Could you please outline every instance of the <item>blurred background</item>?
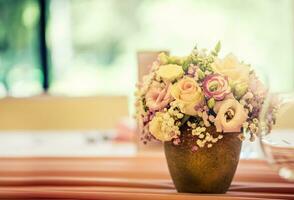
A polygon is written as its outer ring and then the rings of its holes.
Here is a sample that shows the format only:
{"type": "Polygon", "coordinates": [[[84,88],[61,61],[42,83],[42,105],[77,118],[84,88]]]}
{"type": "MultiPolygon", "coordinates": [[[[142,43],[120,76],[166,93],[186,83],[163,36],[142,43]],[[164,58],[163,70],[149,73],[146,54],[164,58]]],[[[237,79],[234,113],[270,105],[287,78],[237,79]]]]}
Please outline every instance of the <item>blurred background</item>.
{"type": "MultiPolygon", "coordinates": [[[[4,99],[8,97],[24,98],[38,96],[45,93],[51,96],[74,97],[105,96],[123,96],[127,98],[128,111],[125,117],[130,117],[134,111],[133,104],[134,99],[133,95],[138,77],[137,56],[137,51],[153,51],[168,50],[171,54],[182,55],[188,54],[195,45],[205,48],[212,48],[219,39],[223,43],[221,56],[233,51],[239,58],[251,64],[257,71],[268,79],[268,84],[273,91],[286,92],[294,91],[294,1],[290,0],[153,0],[16,0],[0,0],[0,97],[4,99]]],[[[7,134],[1,136],[7,139],[7,134]]],[[[93,141],[91,137],[85,140],[93,141]]],[[[134,129],[133,123],[130,128],[134,129]]],[[[112,117],[110,112],[108,117],[112,117]]]]}
{"type": "Polygon", "coordinates": [[[158,50],[167,49],[173,54],[186,55],[197,43],[199,47],[210,48],[219,40],[223,41],[223,53],[235,52],[240,59],[245,60],[255,67],[268,73],[273,87],[286,91],[294,89],[294,69],[293,65],[294,37],[294,2],[290,0],[207,0],[140,0],[47,0],[0,0],[0,92],[2,97],[7,95],[16,96],[31,96],[40,94],[46,89],[53,95],[64,95],[79,96],[103,94],[119,94],[132,96],[137,78],[136,55],[137,50],[158,50]],[[128,82],[124,79],[128,73],[128,82]]]}

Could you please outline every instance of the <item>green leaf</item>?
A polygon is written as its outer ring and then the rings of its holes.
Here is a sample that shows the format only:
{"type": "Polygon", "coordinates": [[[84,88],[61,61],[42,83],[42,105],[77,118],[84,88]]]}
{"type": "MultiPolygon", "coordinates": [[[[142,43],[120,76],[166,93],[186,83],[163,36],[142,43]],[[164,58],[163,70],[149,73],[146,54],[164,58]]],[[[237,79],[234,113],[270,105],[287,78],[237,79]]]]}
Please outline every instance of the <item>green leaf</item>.
{"type": "Polygon", "coordinates": [[[207,103],[209,108],[212,109],[214,107],[215,103],[215,99],[214,98],[210,98],[207,103]]]}
{"type": "Polygon", "coordinates": [[[182,67],[184,71],[187,71],[189,67],[189,63],[186,61],[185,61],[182,67]]]}
{"type": "Polygon", "coordinates": [[[186,115],[182,118],[181,123],[182,125],[186,123],[188,121],[190,117],[189,115],[186,115]]]}
{"type": "Polygon", "coordinates": [[[214,49],[216,53],[220,53],[219,52],[221,49],[221,42],[219,40],[214,49]]]}
{"type": "Polygon", "coordinates": [[[198,78],[201,80],[205,77],[205,73],[200,69],[197,69],[198,78]]]}
{"type": "Polygon", "coordinates": [[[182,67],[184,71],[187,71],[189,67],[192,62],[192,58],[191,55],[187,57],[183,62],[182,67]]]}

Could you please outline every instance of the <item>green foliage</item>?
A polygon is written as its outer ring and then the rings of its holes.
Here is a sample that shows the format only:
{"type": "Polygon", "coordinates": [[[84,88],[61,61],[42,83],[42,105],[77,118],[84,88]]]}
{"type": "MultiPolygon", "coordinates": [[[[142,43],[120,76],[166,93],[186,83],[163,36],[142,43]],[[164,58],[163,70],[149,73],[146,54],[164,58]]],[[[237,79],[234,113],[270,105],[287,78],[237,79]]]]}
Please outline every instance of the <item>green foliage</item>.
{"type": "Polygon", "coordinates": [[[186,123],[188,121],[190,117],[189,115],[186,115],[182,118],[181,123],[182,125],[186,123]]]}
{"type": "MultiPolygon", "coordinates": [[[[25,68],[28,67],[29,70],[39,67],[39,54],[38,31],[39,9],[38,0],[0,0],[0,82],[5,85],[8,90],[11,86],[8,80],[8,76],[12,76],[12,71],[20,71],[25,68]]],[[[19,81],[24,79],[24,74],[12,78],[19,81]]],[[[39,77],[39,78],[41,82],[41,77],[39,77]]]]}
{"type": "Polygon", "coordinates": [[[182,66],[184,63],[186,59],[183,57],[174,56],[170,56],[168,60],[168,63],[171,64],[176,64],[182,66]]]}
{"type": "Polygon", "coordinates": [[[218,56],[219,51],[220,53],[221,47],[221,43],[219,40],[214,48],[211,52],[212,55],[214,56],[218,56]]]}
{"type": "Polygon", "coordinates": [[[205,77],[205,73],[200,69],[197,69],[197,74],[199,79],[201,80],[205,77]]]}
{"type": "Polygon", "coordinates": [[[209,108],[212,109],[214,107],[215,103],[215,99],[214,98],[210,98],[207,103],[209,108]]]}
{"type": "Polygon", "coordinates": [[[187,57],[186,58],[184,61],[182,67],[183,65],[183,70],[186,71],[187,71],[191,63],[192,65],[193,61],[193,56],[191,55],[187,57]]]}

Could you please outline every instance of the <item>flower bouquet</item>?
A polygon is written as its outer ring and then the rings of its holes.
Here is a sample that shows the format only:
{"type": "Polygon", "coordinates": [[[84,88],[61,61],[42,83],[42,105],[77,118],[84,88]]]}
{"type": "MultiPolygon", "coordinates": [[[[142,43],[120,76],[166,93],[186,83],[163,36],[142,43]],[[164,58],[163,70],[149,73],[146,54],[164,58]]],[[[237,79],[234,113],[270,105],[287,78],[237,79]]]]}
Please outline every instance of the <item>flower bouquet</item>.
{"type": "MultiPolygon", "coordinates": [[[[139,84],[136,94],[136,114],[142,134],[141,139],[145,143],[153,139],[164,142],[164,149],[170,173],[177,190],[181,192],[206,193],[224,193],[228,190],[238,164],[242,142],[247,134],[252,142],[260,132],[260,123],[258,118],[260,114],[262,105],[265,101],[268,92],[249,65],[239,61],[232,53],[221,59],[217,57],[221,46],[219,42],[211,52],[194,48],[191,54],[185,57],[168,56],[163,53],[159,54],[158,58],[152,65],[150,73],[143,78],[143,82],[139,84]]],[[[274,114],[274,106],[265,127],[270,130],[275,121],[274,114]]]]}

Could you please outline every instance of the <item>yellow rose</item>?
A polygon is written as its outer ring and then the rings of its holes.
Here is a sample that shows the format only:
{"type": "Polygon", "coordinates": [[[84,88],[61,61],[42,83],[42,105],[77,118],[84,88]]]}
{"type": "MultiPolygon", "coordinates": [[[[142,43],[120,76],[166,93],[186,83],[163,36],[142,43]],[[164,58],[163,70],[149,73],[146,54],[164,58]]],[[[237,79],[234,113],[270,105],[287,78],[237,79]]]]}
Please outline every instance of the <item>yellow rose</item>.
{"type": "Polygon", "coordinates": [[[197,112],[195,108],[196,107],[202,104],[204,100],[204,96],[202,90],[194,79],[189,77],[185,77],[173,85],[171,91],[171,95],[177,100],[180,105],[181,112],[185,113],[185,114],[193,116],[197,115],[197,112]]]}
{"type": "Polygon", "coordinates": [[[156,73],[163,79],[165,80],[172,81],[183,76],[184,74],[184,70],[183,72],[182,66],[177,65],[173,64],[167,64],[169,65],[164,65],[160,66],[160,67],[156,73]]]}
{"type": "Polygon", "coordinates": [[[157,112],[149,124],[149,130],[152,135],[157,139],[164,142],[165,141],[170,141],[174,138],[178,136],[180,134],[179,127],[174,124],[175,122],[173,118],[167,113],[157,112]]]}
{"type": "Polygon", "coordinates": [[[248,86],[249,79],[250,67],[247,65],[239,62],[237,58],[232,54],[228,54],[224,59],[216,59],[212,65],[212,69],[217,73],[227,76],[229,80],[232,85],[236,85],[240,84],[248,86]]]}

